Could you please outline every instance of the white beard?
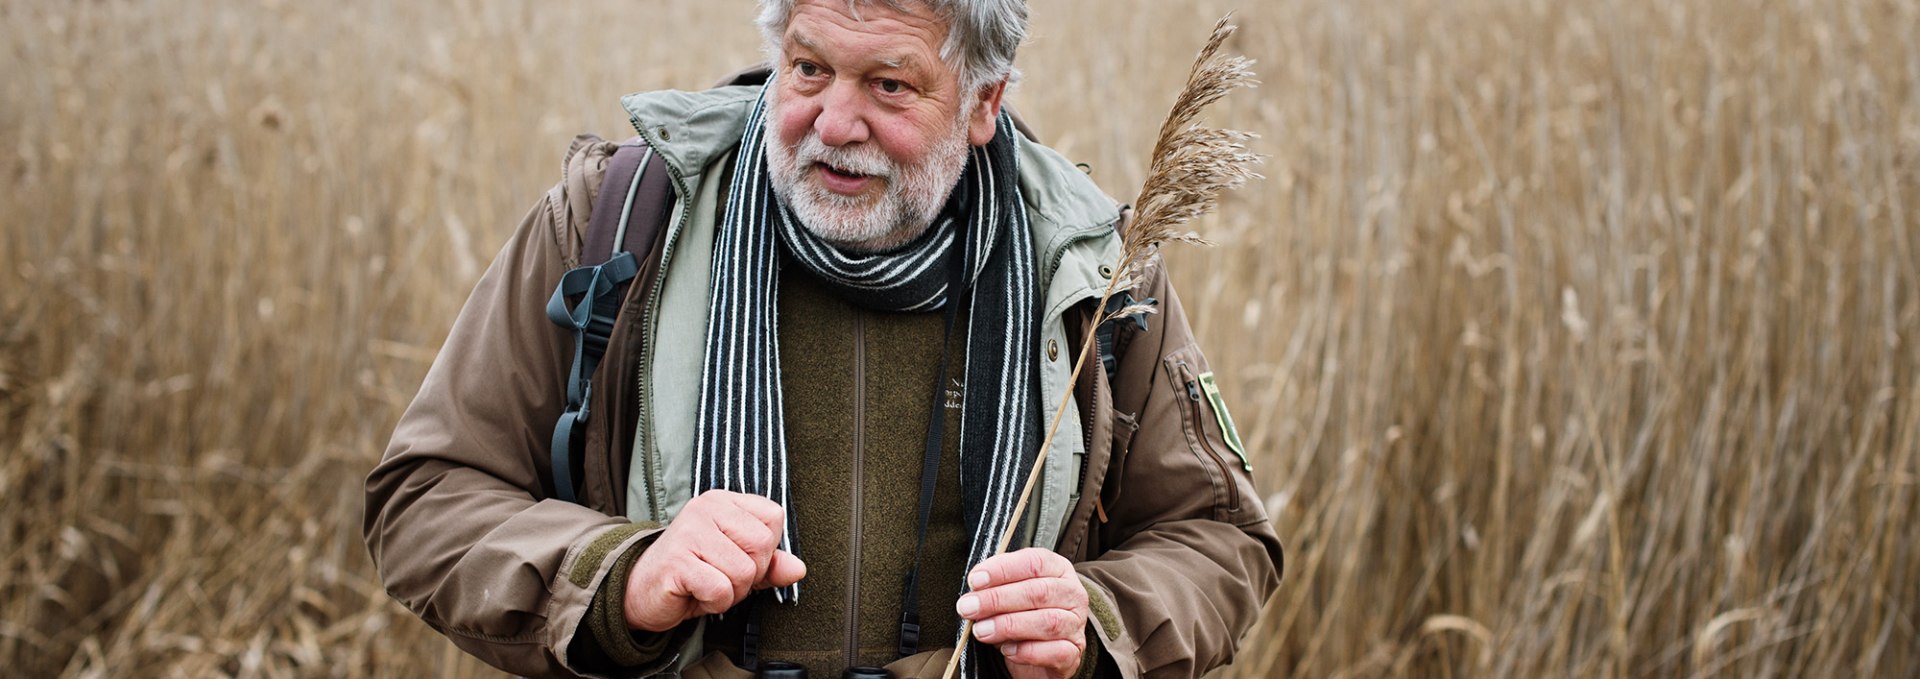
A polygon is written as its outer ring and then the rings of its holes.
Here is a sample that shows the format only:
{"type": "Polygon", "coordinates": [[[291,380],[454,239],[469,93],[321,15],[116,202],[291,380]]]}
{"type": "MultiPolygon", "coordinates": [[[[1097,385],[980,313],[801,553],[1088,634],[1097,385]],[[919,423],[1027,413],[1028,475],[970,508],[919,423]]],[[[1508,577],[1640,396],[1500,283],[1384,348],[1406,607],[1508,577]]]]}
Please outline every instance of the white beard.
{"type": "Polygon", "coordinates": [[[839,147],[826,146],[813,129],[792,148],[781,141],[774,128],[779,117],[771,101],[764,122],[770,179],[773,189],[805,229],[829,243],[851,251],[878,252],[905,245],[924,232],[941,211],[964,168],[969,152],[965,112],[955,120],[954,129],[917,164],[902,166],[893,161],[873,142],[839,147]],[[817,180],[815,163],[824,163],[884,182],[884,192],[877,197],[848,196],[830,191],[817,180]]]}

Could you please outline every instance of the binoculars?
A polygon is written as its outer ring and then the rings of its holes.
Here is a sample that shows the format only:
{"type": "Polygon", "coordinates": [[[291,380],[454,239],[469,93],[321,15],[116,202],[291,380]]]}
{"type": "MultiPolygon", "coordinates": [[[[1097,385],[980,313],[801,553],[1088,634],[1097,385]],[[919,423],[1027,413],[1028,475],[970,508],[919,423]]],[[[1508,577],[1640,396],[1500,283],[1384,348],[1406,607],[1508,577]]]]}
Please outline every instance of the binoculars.
{"type": "MultiPolygon", "coordinates": [[[[757,679],[808,679],[808,673],[803,666],[791,662],[764,662],[757,673],[757,679]]],[[[884,669],[875,667],[851,667],[843,672],[841,679],[891,679],[890,673],[884,669]]]]}

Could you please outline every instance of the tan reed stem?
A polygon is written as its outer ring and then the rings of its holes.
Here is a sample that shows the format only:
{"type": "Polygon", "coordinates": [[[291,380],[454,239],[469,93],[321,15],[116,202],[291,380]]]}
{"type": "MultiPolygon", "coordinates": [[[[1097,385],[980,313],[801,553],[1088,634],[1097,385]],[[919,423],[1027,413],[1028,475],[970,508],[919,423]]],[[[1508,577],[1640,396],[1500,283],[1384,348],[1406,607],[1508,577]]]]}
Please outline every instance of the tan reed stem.
{"type": "MultiPolygon", "coordinates": [[[[1173,233],[1172,228],[1214,208],[1220,190],[1236,187],[1254,174],[1246,167],[1258,160],[1241,145],[1249,134],[1203,127],[1191,123],[1200,111],[1235,87],[1252,85],[1249,62],[1239,57],[1216,59],[1219,48],[1234,30],[1229,15],[1217,21],[1207,45],[1200,51],[1187,81],[1159,133],[1150,162],[1150,172],[1136,201],[1141,211],[1123,239],[1121,259],[1096,306],[1094,327],[1085,332],[1074,366],[1028,476],[993,555],[1003,555],[1027,507],[1067,409],[1074,387],[1089,358],[1098,325],[1117,316],[1152,312],[1151,307],[1132,306],[1109,315],[1106,308],[1123,281],[1133,281],[1138,270],[1161,243],[1169,241],[1205,244],[1195,233],[1173,233]]],[[[951,679],[956,672],[967,640],[972,639],[972,620],[962,620],[960,640],[941,677],[951,679]]]]}
{"type": "MultiPolygon", "coordinates": [[[[1089,330],[1083,339],[1074,367],[1048,430],[1006,527],[1003,531],[994,555],[1005,554],[1013,532],[1023,515],[1063,418],[1072,389],[1071,385],[1077,382],[1090,354],[1095,333],[1089,330]]],[[[1099,302],[1097,309],[1104,309],[1116,290],[1121,277],[1116,275],[1109,283],[1099,302]]],[[[951,679],[957,668],[962,649],[957,646],[943,673],[943,679],[951,679]]],[[[962,643],[971,638],[973,621],[963,619],[960,634],[962,643]]]]}

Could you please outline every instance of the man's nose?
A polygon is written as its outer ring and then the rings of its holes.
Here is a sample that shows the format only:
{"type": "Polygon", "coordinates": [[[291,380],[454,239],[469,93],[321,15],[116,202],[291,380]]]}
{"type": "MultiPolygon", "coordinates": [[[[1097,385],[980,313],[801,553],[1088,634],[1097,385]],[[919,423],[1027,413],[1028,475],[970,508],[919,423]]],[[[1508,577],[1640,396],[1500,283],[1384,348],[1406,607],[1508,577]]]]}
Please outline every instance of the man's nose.
{"type": "Polygon", "coordinates": [[[868,141],[869,133],[864,117],[866,103],[856,84],[837,80],[828,89],[821,103],[821,110],[814,122],[814,127],[822,143],[834,147],[868,141]]]}

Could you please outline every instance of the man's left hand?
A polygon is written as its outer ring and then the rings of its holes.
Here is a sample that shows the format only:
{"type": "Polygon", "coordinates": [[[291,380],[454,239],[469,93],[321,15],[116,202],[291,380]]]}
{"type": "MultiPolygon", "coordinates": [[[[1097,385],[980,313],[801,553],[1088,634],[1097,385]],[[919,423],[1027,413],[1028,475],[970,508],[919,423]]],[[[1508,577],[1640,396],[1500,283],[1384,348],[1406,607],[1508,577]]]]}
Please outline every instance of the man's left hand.
{"type": "Polygon", "coordinates": [[[957,600],[956,609],[961,616],[974,622],[974,637],[999,648],[1014,679],[1067,679],[1078,672],[1087,643],[1085,633],[1090,613],[1087,592],[1069,560],[1049,550],[1031,548],[986,559],[969,574],[968,582],[973,591],[957,600]]]}

